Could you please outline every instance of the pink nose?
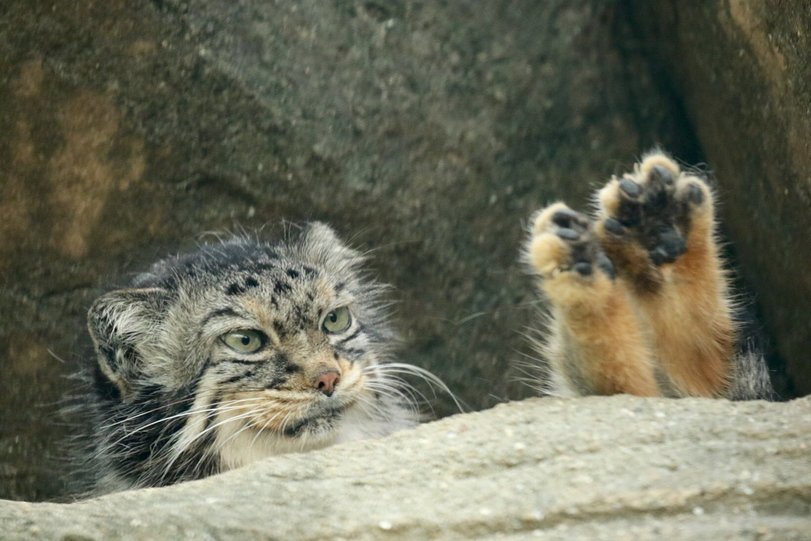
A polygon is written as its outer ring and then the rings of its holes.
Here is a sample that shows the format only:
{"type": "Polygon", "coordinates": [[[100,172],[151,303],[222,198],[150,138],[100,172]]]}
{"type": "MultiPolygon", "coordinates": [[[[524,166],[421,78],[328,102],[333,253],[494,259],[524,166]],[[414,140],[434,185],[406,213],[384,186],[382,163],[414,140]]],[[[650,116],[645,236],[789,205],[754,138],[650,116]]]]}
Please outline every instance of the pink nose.
{"type": "Polygon", "coordinates": [[[331,396],[340,380],[340,374],[336,369],[331,369],[323,372],[317,377],[315,385],[318,390],[327,396],[331,396]]]}

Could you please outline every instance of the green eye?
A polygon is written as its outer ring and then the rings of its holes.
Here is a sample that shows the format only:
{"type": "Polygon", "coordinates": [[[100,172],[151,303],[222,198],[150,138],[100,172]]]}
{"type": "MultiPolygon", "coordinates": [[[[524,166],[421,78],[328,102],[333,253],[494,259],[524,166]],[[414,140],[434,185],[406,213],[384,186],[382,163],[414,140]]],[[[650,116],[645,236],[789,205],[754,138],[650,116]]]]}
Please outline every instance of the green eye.
{"type": "Polygon", "coordinates": [[[226,334],[221,337],[222,341],[231,349],[239,353],[254,353],[263,347],[267,341],[267,337],[259,331],[253,330],[242,330],[226,334]]]}
{"type": "Polygon", "coordinates": [[[350,327],[352,320],[351,314],[348,307],[340,307],[329,312],[324,319],[322,326],[325,333],[332,334],[336,334],[345,331],[350,327]]]}

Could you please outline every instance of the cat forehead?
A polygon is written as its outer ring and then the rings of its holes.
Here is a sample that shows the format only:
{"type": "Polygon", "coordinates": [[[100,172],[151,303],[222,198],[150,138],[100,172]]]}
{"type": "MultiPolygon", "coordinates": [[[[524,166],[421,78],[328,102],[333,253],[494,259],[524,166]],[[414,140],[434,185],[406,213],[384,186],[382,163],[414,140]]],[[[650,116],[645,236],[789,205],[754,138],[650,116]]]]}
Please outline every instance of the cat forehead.
{"type": "Polygon", "coordinates": [[[244,270],[229,273],[218,280],[210,282],[205,291],[198,292],[207,313],[199,313],[206,319],[212,314],[228,313],[257,322],[260,327],[272,328],[280,337],[292,330],[316,327],[325,311],[339,298],[348,296],[341,294],[342,283],[336,283],[314,268],[307,265],[291,263],[279,267],[259,270],[244,270]]]}
{"type": "Polygon", "coordinates": [[[314,266],[298,262],[279,260],[275,264],[250,266],[238,265],[210,278],[209,287],[215,289],[219,288],[225,296],[238,296],[252,290],[284,296],[294,292],[294,290],[329,282],[328,274],[314,266]]]}
{"type": "Polygon", "coordinates": [[[135,284],[141,287],[158,287],[172,292],[177,304],[176,309],[204,316],[204,312],[213,310],[219,313],[228,308],[236,309],[240,313],[265,323],[275,319],[283,321],[291,314],[309,319],[318,319],[318,310],[340,299],[350,303],[351,297],[347,284],[353,283],[351,270],[346,266],[331,264],[333,260],[308,253],[299,245],[277,245],[243,242],[234,242],[221,245],[206,245],[193,252],[166,259],[155,264],[150,271],[138,277],[135,284]]]}
{"type": "Polygon", "coordinates": [[[306,315],[308,319],[317,319],[321,316],[319,310],[325,308],[341,299],[345,302],[349,302],[351,298],[343,282],[337,277],[307,264],[286,262],[280,266],[259,271],[247,270],[229,274],[227,278],[209,286],[214,290],[218,303],[241,307],[261,320],[274,319],[283,321],[293,316],[299,320],[306,315]]]}
{"type": "Polygon", "coordinates": [[[276,305],[286,299],[295,302],[303,300],[313,301],[315,296],[330,294],[342,290],[345,282],[340,269],[329,269],[316,263],[310,263],[282,256],[270,259],[264,258],[242,258],[235,260],[221,262],[217,265],[205,264],[201,270],[192,270],[178,280],[178,288],[193,296],[199,295],[236,300],[243,298],[264,298],[276,305]]]}
{"type": "Polygon", "coordinates": [[[250,278],[258,282],[260,277],[283,283],[288,280],[330,278],[347,273],[348,267],[336,264],[322,252],[311,253],[305,244],[273,244],[256,242],[245,239],[235,239],[216,245],[203,245],[194,251],[162,260],[154,264],[149,271],[136,277],[134,285],[138,287],[160,287],[171,290],[187,286],[202,286],[226,280],[237,289],[244,286],[238,283],[239,279],[248,280],[248,287],[257,287],[250,278]]]}

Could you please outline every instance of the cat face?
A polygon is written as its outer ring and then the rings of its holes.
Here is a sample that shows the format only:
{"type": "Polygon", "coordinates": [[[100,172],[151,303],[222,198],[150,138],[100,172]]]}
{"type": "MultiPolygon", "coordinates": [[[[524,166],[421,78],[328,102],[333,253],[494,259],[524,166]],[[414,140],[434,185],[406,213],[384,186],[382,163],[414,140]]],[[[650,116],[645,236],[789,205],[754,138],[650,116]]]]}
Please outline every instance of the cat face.
{"type": "Polygon", "coordinates": [[[362,256],[342,244],[327,226],[313,223],[295,243],[269,245],[242,238],[200,248],[197,252],[161,261],[135,280],[134,287],[105,294],[90,308],[89,325],[98,356],[99,409],[108,427],[101,447],[121,472],[129,472],[141,484],[161,484],[238,466],[267,455],[322,447],[335,442],[384,434],[411,422],[402,405],[402,393],[384,371],[394,337],[379,309],[380,286],[361,280],[358,269],[362,256]]]}

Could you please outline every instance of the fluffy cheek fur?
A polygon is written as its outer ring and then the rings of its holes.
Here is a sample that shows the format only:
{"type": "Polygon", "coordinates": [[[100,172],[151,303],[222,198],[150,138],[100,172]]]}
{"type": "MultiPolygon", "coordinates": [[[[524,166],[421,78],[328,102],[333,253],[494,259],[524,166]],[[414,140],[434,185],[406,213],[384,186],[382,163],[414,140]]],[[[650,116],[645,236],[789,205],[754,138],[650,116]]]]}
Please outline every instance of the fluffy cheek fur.
{"type": "MultiPolygon", "coordinates": [[[[407,412],[387,404],[386,398],[373,390],[376,382],[385,386],[375,364],[365,365],[344,362],[340,363],[342,370],[341,382],[333,395],[327,396],[295,385],[295,381],[280,388],[256,390],[233,390],[222,393],[214,408],[198,405],[201,412],[215,411],[213,418],[205,414],[190,419],[176,448],[181,449],[209,434],[214,438],[210,448],[217,450],[221,470],[226,470],[242,466],[260,459],[279,454],[319,449],[336,443],[381,436],[412,425],[414,421],[407,412]]],[[[206,396],[214,396],[216,389],[212,387],[208,393],[204,387],[198,395],[204,402],[206,396]]]]}

